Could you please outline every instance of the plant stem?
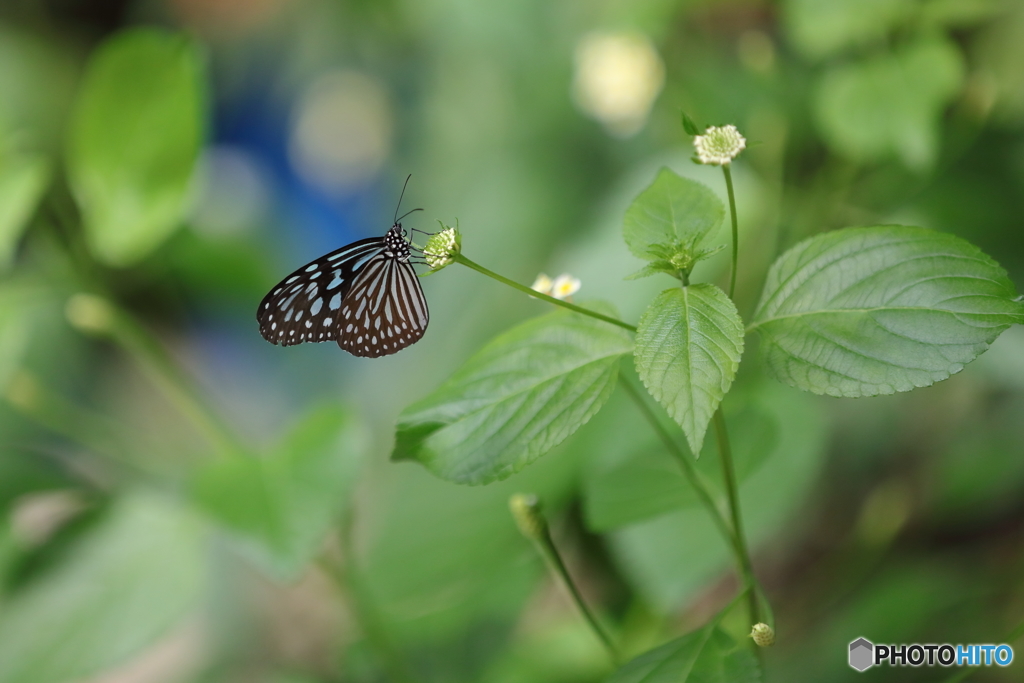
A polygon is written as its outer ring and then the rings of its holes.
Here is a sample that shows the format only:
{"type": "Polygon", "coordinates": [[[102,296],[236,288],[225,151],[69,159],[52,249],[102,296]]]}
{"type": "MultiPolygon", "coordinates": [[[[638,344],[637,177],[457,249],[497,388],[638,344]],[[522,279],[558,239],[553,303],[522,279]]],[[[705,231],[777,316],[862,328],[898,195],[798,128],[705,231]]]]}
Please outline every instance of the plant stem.
{"type": "MultiPolygon", "coordinates": [[[[945,680],[943,683],[959,683],[965,680],[973,674],[978,673],[976,668],[965,666],[945,680]]],[[[1024,636],[1024,621],[1015,627],[1003,640],[1002,643],[1011,644],[1018,639],[1024,636]]]]}
{"type": "Polygon", "coordinates": [[[722,535],[728,542],[736,557],[737,563],[740,562],[739,549],[732,529],[718,507],[709,488],[694,466],[690,454],[684,451],[668,432],[637,388],[629,381],[623,381],[622,385],[662,441],[666,448],[676,459],[689,483],[693,486],[699,498],[722,535]]]}
{"type": "Polygon", "coordinates": [[[729,295],[730,299],[734,298],[737,274],[738,254],[738,226],[734,192],[730,164],[723,164],[722,167],[726,184],[730,210],[732,234],[732,260],[730,280],[729,295]]]}
{"type": "Polygon", "coordinates": [[[415,683],[416,679],[409,668],[407,663],[390,637],[370,597],[369,592],[356,561],[353,539],[354,512],[350,509],[343,517],[340,523],[339,536],[342,556],[336,561],[322,555],[317,562],[334,582],[339,591],[344,595],[360,630],[370,648],[375,654],[393,682],[398,683],[415,683]]]}
{"type": "MultiPolygon", "coordinates": [[[[719,452],[735,538],[738,559],[744,583],[752,587],[758,586],[746,542],[740,509],[738,489],[727,429],[721,405],[714,414],[713,420],[719,447],[719,452]]],[[[761,622],[760,609],[758,599],[758,590],[751,590],[748,594],[748,603],[749,615],[752,625],[761,622]]]]}
{"type": "Polygon", "coordinates": [[[554,543],[546,523],[536,540],[542,554],[568,591],[573,601],[588,623],[593,631],[605,647],[613,663],[617,665],[620,663],[619,655],[610,637],[587,606],[566,567],[563,560],[554,543]]]}
{"type": "Polygon", "coordinates": [[[147,463],[140,462],[130,456],[132,450],[126,446],[116,428],[102,416],[81,408],[43,385],[34,375],[24,370],[19,370],[12,377],[3,396],[12,406],[44,427],[68,439],[96,455],[105,458],[151,484],[159,485],[159,474],[151,469],[147,463]]]}
{"type": "Polygon", "coordinates": [[[72,324],[86,331],[107,335],[131,355],[149,378],[177,409],[193,422],[222,455],[237,456],[246,450],[235,435],[219,418],[217,414],[185,376],[175,361],[157,339],[128,314],[104,298],[89,294],[77,294],[69,300],[67,312],[72,324]]]}
{"type": "Polygon", "coordinates": [[[550,296],[539,292],[496,273],[472,261],[460,253],[453,256],[455,261],[500,282],[531,296],[568,309],[620,327],[635,333],[637,328],[625,322],[550,296]]]}

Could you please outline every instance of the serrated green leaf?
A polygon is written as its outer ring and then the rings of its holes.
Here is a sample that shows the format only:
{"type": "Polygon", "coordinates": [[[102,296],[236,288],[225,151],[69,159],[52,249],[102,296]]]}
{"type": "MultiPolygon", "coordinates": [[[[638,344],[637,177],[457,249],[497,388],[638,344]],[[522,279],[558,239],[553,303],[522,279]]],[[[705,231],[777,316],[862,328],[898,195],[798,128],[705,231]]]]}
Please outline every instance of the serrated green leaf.
{"type": "Polygon", "coordinates": [[[576,313],[558,311],[524,323],[492,340],[435,392],[404,410],[399,417],[393,460],[416,459],[440,477],[461,484],[483,484],[510,476],[554,447],[588,421],[607,400],[615,384],[619,358],[632,350],[632,342],[625,330],[576,313]]]}
{"type": "Polygon", "coordinates": [[[193,489],[197,501],[213,518],[238,537],[245,551],[276,576],[291,578],[298,574],[317,552],[327,532],[347,505],[358,472],[361,448],[354,418],[340,406],[323,406],[300,421],[274,450],[263,458],[241,456],[212,462],[197,473],[193,489]]]}
{"type": "Polygon", "coordinates": [[[99,671],[118,664],[156,640],[198,606],[204,583],[204,546],[206,542],[202,521],[167,500],[137,493],[118,502],[101,525],[85,535],[71,549],[63,561],[5,600],[0,616],[0,683],[57,683],[88,678],[99,671]]]}
{"type": "Polygon", "coordinates": [[[931,39],[918,42],[891,55],[885,55],[833,69],[825,74],[815,95],[815,114],[826,142],[839,153],[857,161],[875,161],[892,156],[899,158],[909,169],[924,170],[933,164],[938,152],[940,119],[944,107],[959,90],[965,70],[960,50],[951,42],[931,39]]]}
{"type": "Polygon", "coordinates": [[[697,248],[706,239],[714,234],[722,223],[725,213],[723,204],[709,188],[699,182],[682,177],[667,168],[662,168],[654,182],[635,199],[625,214],[623,234],[630,251],[639,258],[651,261],[651,249],[657,249],[656,245],[687,244],[697,248]]]}
{"type": "Polygon", "coordinates": [[[759,664],[749,648],[741,646],[718,626],[717,621],[703,628],[678,638],[639,656],[627,663],[608,679],[606,683],[758,683],[762,680],[759,664]]]}
{"type": "Polygon", "coordinates": [[[743,325],[735,306],[725,293],[715,285],[705,283],[663,291],[652,303],[640,320],[636,339],[635,362],[637,371],[651,395],[664,406],[671,417],[682,427],[693,454],[700,453],[708,423],[729,388],[736,373],[743,348],[743,325]]]}
{"type": "Polygon", "coordinates": [[[772,265],[751,329],[761,333],[761,356],[770,375],[799,389],[834,396],[858,397],[887,394],[930,385],[954,374],[987,349],[990,343],[1008,326],[1024,321],[1024,308],[1016,299],[1014,287],[998,264],[968,242],[951,235],[916,227],[881,226],[845,229],[816,236],[793,247],[772,265]]]}
{"type": "MultiPolygon", "coordinates": [[[[595,465],[589,473],[584,485],[584,512],[589,530],[604,532],[672,511],[700,505],[700,498],[683,474],[678,463],[639,415],[635,406],[625,406],[633,419],[614,428],[628,430],[632,443],[624,448],[628,455],[616,461],[595,465]]],[[[737,481],[741,483],[759,471],[766,461],[777,455],[780,442],[778,421],[755,400],[733,389],[724,407],[728,425],[737,481]]],[[[707,439],[695,467],[714,494],[724,501],[725,492],[716,439],[707,439]]]]}
{"type": "Polygon", "coordinates": [[[178,226],[187,207],[189,188],[203,136],[203,68],[195,43],[186,37],[151,28],[137,28],[123,31],[101,45],[90,59],[74,111],[67,153],[69,180],[83,215],[88,245],[97,258],[110,265],[123,266],[136,262],[162,243],[178,226]]]}
{"type": "Polygon", "coordinates": [[[0,156],[0,271],[10,266],[18,242],[43,194],[50,176],[50,164],[43,155],[8,152],[0,156]]]}
{"type": "Polygon", "coordinates": [[[677,277],[679,276],[679,270],[668,261],[658,260],[649,263],[638,271],[627,276],[625,280],[634,280],[643,278],[662,273],[677,277]]]}

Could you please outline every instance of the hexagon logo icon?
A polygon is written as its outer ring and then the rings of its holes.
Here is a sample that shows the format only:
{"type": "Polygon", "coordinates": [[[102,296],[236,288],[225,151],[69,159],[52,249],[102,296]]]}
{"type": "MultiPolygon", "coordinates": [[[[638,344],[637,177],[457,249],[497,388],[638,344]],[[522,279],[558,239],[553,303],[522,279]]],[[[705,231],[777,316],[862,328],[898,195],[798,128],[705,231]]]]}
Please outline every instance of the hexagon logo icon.
{"type": "Polygon", "coordinates": [[[873,643],[862,637],[849,643],[849,666],[862,673],[873,665],[873,643]]]}

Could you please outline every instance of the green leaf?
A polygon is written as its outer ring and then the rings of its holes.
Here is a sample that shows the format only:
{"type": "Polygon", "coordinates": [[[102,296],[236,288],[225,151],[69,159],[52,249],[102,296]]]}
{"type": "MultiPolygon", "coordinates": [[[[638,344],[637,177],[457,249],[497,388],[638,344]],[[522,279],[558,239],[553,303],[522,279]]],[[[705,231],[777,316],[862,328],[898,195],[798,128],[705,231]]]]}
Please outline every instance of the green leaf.
{"type": "Polygon", "coordinates": [[[655,260],[650,262],[638,271],[627,276],[625,280],[633,280],[640,279],[661,273],[670,275],[674,277],[679,277],[679,269],[670,262],[665,260],[655,260]]]}
{"type": "Polygon", "coordinates": [[[987,21],[1000,14],[1003,10],[1002,4],[995,0],[927,0],[921,9],[921,19],[923,23],[939,26],[966,27],[987,21]]]}
{"type": "Polygon", "coordinates": [[[814,103],[816,118],[827,143],[838,152],[853,160],[868,162],[896,156],[910,169],[923,170],[931,166],[937,156],[941,115],[945,106],[958,91],[966,70],[959,49],[951,42],[932,39],[918,42],[892,55],[885,55],[827,71],[817,90],[814,103]]]}
{"type": "Polygon", "coordinates": [[[931,385],[957,372],[987,349],[990,343],[1011,324],[1024,322],[1024,310],[1007,275],[994,261],[968,242],[944,233],[908,226],[880,226],[839,230],[814,237],[795,246],[773,263],[751,327],[762,335],[761,354],[768,372],[776,379],[803,390],[835,396],[859,397],[893,393],[931,385]]]}
{"type": "MultiPolygon", "coordinates": [[[[610,428],[623,431],[630,435],[630,443],[621,447],[625,457],[620,456],[611,461],[597,461],[588,474],[584,490],[584,510],[588,528],[594,531],[607,531],[672,511],[700,505],[700,498],[683,474],[678,463],[641,417],[635,406],[626,404],[622,409],[629,412],[629,418],[610,428]]],[[[737,480],[741,483],[758,472],[765,462],[778,455],[779,427],[775,418],[747,393],[734,388],[723,407],[729,430],[737,480]]],[[[700,457],[694,466],[715,494],[724,501],[725,492],[716,439],[706,439],[700,457]]],[[[595,449],[610,443],[606,436],[602,443],[593,444],[595,449]]]]}
{"type": "Polygon", "coordinates": [[[161,244],[178,226],[187,207],[190,183],[202,141],[204,116],[203,68],[195,43],[186,37],[151,28],[137,28],[122,32],[101,45],[90,59],[74,111],[68,150],[69,180],[82,212],[88,245],[98,259],[111,265],[121,266],[135,263],[161,244]]]}
{"type": "Polygon", "coordinates": [[[685,111],[681,112],[682,124],[685,132],[692,137],[700,134],[701,130],[685,111]]]}
{"type": "Polygon", "coordinates": [[[60,683],[84,678],[120,663],[156,640],[199,605],[205,574],[204,546],[206,541],[201,522],[164,499],[136,494],[117,503],[102,524],[76,543],[61,563],[38,577],[6,601],[0,615],[0,683],[60,683]]]}
{"type": "Polygon", "coordinates": [[[696,247],[716,232],[725,217],[724,206],[714,192],[699,182],[682,177],[667,168],[662,168],[654,182],[635,199],[625,214],[623,234],[630,251],[640,259],[652,260],[651,250],[657,245],[685,244],[696,247]]]}
{"type": "Polygon", "coordinates": [[[692,451],[699,454],[708,424],[736,374],[743,348],[743,325],[735,306],[725,293],[715,285],[705,283],[666,290],[655,299],[640,320],[636,340],[635,360],[637,372],[653,397],[665,407],[671,417],[682,427],[692,451]]]}
{"type": "MultiPolygon", "coordinates": [[[[478,630],[481,623],[513,624],[545,575],[543,561],[519,531],[509,513],[508,499],[514,492],[529,491],[539,495],[554,520],[575,494],[580,466],[590,454],[559,448],[513,478],[487,486],[453,486],[419,467],[391,467],[387,484],[374,488],[374,495],[360,501],[359,516],[372,521],[359,558],[370,601],[391,634],[422,649],[426,638],[435,650],[452,644],[455,637],[478,630]]],[[[585,430],[601,420],[592,420],[585,430]]]]}
{"type": "Polygon", "coordinates": [[[758,662],[748,647],[742,647],[718,626],[716,621],[703,628],[671,641],[639,656],[627,663],[608,679],[606,683],[759,683],[762,679],[758,662]]]}
{"type": "Polygon", "coordinates": [[[915,9],[913,0],[787,0],[784,6],[784,18],[789,38],[804,55],[813,58],[822,58],[846,48],[859,46],[884,40],[889,32],[907,19],[915,9]]]}
{"type": "Polygon", "coordinates": [[[43,155],[8,152],[0,157],[0,270],[8,268],[12,261],[17,244],[43,194],[50,176],[50,166],[48,161],[43,155]]]}
{"type": "Polygon", "coordinates": [[[245,550],[275,575],[285,578],[295,577],[317,552],[325,536],[347,505],[359,467],[361,448],[354,418],[339,406],[326,406],[313,412],[298,423],[276,448],[264,458],[240,457],[212,462],[198,472],[193,492],[204,509],[223,525],[238,536],[245,550]]]}
{"type": "Polygon", "coordinates": [[[608,399],[616,382],[619,358],[632,350],[632,341],[625,330],[582,315],[560,310],[520,325],[492,340],[435,392],[404,410],[399,417],[393,460],[415,459],[443,479],[464,484],[483,484],[508,477],[553,448],[590,419],[608,399]]]}

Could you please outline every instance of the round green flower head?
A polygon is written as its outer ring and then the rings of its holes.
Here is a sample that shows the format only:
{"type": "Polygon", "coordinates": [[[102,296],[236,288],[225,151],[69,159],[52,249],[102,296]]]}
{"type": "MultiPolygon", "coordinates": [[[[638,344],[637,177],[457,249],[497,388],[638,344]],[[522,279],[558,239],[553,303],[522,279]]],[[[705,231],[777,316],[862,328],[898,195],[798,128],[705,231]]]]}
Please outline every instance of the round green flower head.
{"type": "Polygon", "coordinates": [[[765,623],[758,623],[753,626],[750,636],[759,647],[767,647],[773,645],[775,641],[775,634],[773,629],[765,623]]]}
{"type": "Polygon", "coordinates": [[[735,126],[730,124],[722,127],[708,127],[703,135],[695,136],[693,141],[700,164],[723,165],[730,163],[746,147],[746,140],[739,132],[735,126]]]}
{"type": "Polygon", "coordinates": [[[424,258],[432,271],[440,270],[453,262],[455,256],[461,252],[461,236],[457,229],[442,225],[442,230],[432,235],[428,240],[423,250],[424,258]]]}

